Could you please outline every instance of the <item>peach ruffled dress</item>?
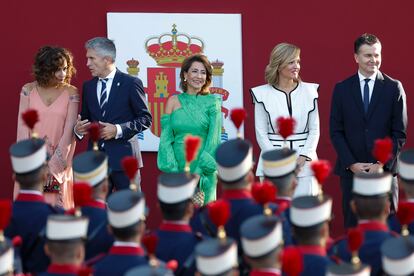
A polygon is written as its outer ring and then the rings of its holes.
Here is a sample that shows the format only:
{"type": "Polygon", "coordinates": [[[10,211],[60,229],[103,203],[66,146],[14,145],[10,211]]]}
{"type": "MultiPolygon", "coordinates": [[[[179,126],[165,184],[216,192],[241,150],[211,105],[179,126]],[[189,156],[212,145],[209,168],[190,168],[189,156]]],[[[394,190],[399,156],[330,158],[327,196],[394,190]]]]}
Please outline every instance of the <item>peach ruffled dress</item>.
{"type": "MultiPolygon", "coordinates": [[[[39,115],[39,121],[35,126],[34,130],[38,133],[39,137],[45,139],[47,146],[47,150],[50,158],[48,164],[50,174],[59,182],[60,190],[58,193],[45,193],[45,198],[48,203],[62,207],[66,209],[73,207],[73,182],[72,161],[76,143],[73,130],[77,118],[79,101],[79,95],[70,95],[69,90],[64,90],[52,104],[46,105],[41,98],[35,86],[31,91],[22,90],[20,98],[17,133],[17,141],[29,138],[29,130],[24,124],[21,118],[21,114],[29,108],[37,110],[39,115]]],[[[14,196],[17,196],[18,188],[15,184],[14,196]]]]}

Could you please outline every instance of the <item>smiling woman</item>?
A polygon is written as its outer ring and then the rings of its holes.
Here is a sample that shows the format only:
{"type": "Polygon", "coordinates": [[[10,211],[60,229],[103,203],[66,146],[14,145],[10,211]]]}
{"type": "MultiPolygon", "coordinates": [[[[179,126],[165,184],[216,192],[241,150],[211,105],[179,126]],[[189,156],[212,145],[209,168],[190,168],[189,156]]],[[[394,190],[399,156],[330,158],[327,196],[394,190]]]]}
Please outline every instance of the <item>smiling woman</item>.
{"type": "MultiPolygon", "coordinates": [[[[30,108],[38,111],[39,115],[39,121],[35,126],[34,130],[42,138],[46,140],[48,155],[51,157],[48,163],[49,175],[43,191],[47,202],[53,205],[69,208],[73,206],[72,185],[72,159],[75,148],[75,141],[73,133],[73,128],[75,124],[78,111],[79,96],[76,88],[70,84],[71,78],[75,72],[72,55],[66,48],[46,46],[40,49],[36,55],[33,67],[33,73],[35,81],[24,85],[21,92],[20,98],[17,133],[17,141],[30,138],[30,130],[22,123],[21,115],[24,111],[30,108]]],[[[14,198],[20,193],[28,192],[25,190],[19,191],[19,186],[16,182],[14,192],[14,198]]]]}
{"type": "MultiPolygon", "coordinates": [[[[314,195],[319,192],[318,185],[312,176],[313,174],[310,168],[310,161],[317,159],[316,149],[319,139],[320,132],[319,127],[319,118],[317,101],[319,84],[303,82],[299,76],[300,68],[300,50],[297,46],[286,43],[280,43],[274,47],[270,56],[269,63],[266,68],[265,77],[268,84],[252,88],[251,92],[255,108],[255,124],[256,138],[263,154],[264,152],[274,149],[281,149],[284,145],[297,152],[297,176],[298,184],[293,196],[308,195],[314,195]],[[285,145],[276,125],[276,120],[280,117],[290,117],[294,118],[296,122],[296,126],[292,135],[288,137],[285,145]]],[[[263,174],[262,165],[262,161],[260,157],[257,169],[256,175],[262,177],[267,177],[263,174]]]]}
{"type": "Polygon", "coordinates": [[[217,173],[214,153],[220,141],[221,125],[221,102],[220,98],[210,94],[208,89],[211,83],[212,77],[212,67],[206,56],[200,55],[194,55],[183,61],[180,76],[183,93],[172,96],[168,99],[165,110],[165,114],[161,118],[161,122],[162,128],[158,153],[158,166],[161,171],[169,173],[174,172],[183,172],[185,165],[184,142],[185,136],[189,134],[199,136],[202,140],[202,144],[196,160],[191,163],[190,169],[191,173],[195,173],[200,176],[199,187],[204,194],[204,205],[216,199],[216,195],[217,173]]]}

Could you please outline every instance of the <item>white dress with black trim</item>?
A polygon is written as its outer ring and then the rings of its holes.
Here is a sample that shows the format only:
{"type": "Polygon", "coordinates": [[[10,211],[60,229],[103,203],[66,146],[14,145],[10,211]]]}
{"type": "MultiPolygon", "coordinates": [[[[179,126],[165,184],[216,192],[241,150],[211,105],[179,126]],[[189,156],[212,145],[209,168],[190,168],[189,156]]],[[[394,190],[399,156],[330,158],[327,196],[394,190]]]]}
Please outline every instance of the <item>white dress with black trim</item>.
{"type": "MultiPolygon", "coordinates": [[[[313,174],[310,167],[310,162],[317,159],[316,151],[320,133],[319,124],[319,116],[317,102],[319,85],[314,83],[299,82],[296,88],[288,94],[268,84],[252,88],[250,91],[255,105],[255,124],[256,138],[262,153],[275,147],[284,147],[284,141],[277,131],[276,119],[281,116],[286,117],[292,116],[296,121],[296,125],[293,136],[288,137],[287,144],[290,148],[296,150],[298,155],[306,156],[307,161],[298,176],[298,185],[293,196],[318,194],[318,186],[312,176],[313,174]],[[288,96],[290,99],[291,106],[289,106],[288,96]]],[[[262,161],[260,157],[258,164],[256,174],[258,176],[263,176],[262,167],[262,161]]]]}

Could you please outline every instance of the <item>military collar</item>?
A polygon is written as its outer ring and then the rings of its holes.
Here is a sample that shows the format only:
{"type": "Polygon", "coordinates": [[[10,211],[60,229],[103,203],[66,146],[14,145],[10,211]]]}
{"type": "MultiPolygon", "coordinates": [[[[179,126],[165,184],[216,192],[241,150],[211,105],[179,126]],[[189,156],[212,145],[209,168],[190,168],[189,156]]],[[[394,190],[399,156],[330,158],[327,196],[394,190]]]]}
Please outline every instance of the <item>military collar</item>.
{"type": "Polygon", "coordinates": [[[250,191],[243,189],[227,189],[229,190],[224,190],[222,194],[222,199],[230,200],[239,199],[252,199],[252,196],[250,191]]]}
{"type": "Polygon", "coordinates": [[[41,202],[45,203],[45,199],[43,195],[39,192],[35,191],[20,191],[16,199],[16,201],[20,201],[37,202],[41,202]]]}
{"type": "Polygon", "coordinates": [[[168,221],[164,220],[161,225],[160,224],[159,230],[163,231],[180,232],[192,232],[192,228],[188,225],[188,223],[180,221],[168,221]]]}
{"type": "Polygon", "coordinates": [[[302,245],[298,246],[295,246],[304,254],[313,255],[326,256],[326,248],[322,246],[316,245],[302,245]]]}
{"type": "Polygon", "coordinates": [[[48,273],[53,274],[73,274],[77,275],[77,274],[81,267],[76,265],[70,264],[50,264],[47,270],[48,273]]]}
{"type": "Polygon", "coordinates": [[[385,224],[381,222],[377,221],[373,221],[367,220],[369,221],[359,221],[358,226],[362,231],[381,231],[388,232],[389,230],[388,226],[385,224]]]}

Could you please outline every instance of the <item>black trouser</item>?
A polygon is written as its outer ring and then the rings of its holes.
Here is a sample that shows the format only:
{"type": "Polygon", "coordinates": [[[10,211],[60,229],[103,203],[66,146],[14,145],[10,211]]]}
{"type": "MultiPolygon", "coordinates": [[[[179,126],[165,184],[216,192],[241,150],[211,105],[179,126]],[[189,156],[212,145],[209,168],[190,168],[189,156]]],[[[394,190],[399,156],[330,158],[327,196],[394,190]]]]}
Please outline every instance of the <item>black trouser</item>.
{"type": "MultiPolygon", "coordinates": [[[[129,178],[125,175],[124,171],[112,171],[110,175],[109,176],[109,189],[108,196],[113,192],[125,189],[129,189],[130,183],[130,182],[129,178]]],[[[140,181],[141,183],[140,169],[139,169],[135,178],[135,183],[136,183],[138,187],[138,191],[141,191],[140,181]]]]}

